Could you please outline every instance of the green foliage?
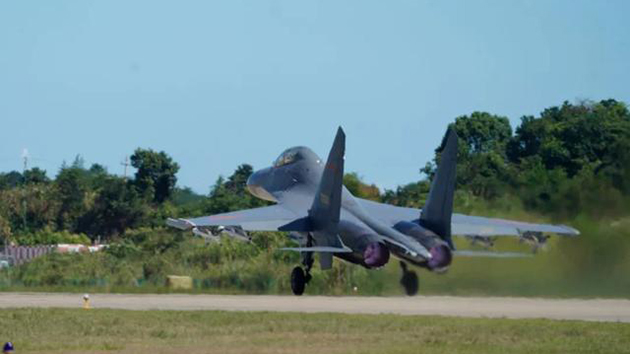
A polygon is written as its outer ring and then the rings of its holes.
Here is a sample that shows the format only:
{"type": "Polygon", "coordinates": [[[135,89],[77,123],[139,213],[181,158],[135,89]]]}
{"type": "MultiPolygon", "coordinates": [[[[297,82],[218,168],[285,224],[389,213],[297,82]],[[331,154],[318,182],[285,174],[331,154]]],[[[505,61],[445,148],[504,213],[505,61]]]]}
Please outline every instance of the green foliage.
{"type": "Polygon", "coordinates": [[[253,172],[253,166],[246,164],[239,165],[234,173],[226,180],[221,177],[218,178],[210,193],[209,197],[202,203],[201,210],[202,214],[212,214],[257,207],[268,205],[269,203],[259,199],[250,194],[246,188],[246,181],[253,172]]]}
{"type": "Polygon", "coordinates": [[[121,259],[132,259],[135,257],[140,255],[141,249],[135,243],[124,240],[126,241],[115,242],[108,245],[104,252],[116,258],[121,259]]]}
{"type": "Polygon", "coordinates": [[[8,173],[0,173],[0,190],[9,189],[14,188],[24,183],[24,178],[21,173],[16,171],[12,171],[8,173]]]}
{"type": "Polygon", "coordinates": [[[36,167],[29,170],[26,170],[23,175],[25,185],[26,184],[47,183],[51,180],[46,176],[46,171],[36,167]]]}
{"type": "MultiPolygon", "coordinates": [[[[300,263],[299,254],[292,252],[281,252],[276,249],[288,246],[290,242],[283,233],[260,232],[252,233],[252,243],[243,243],[227,238],[218,243],[207,243],[186,233],[165,229],[140,228],[128,231],[109,245],[103,252],[79,254],[54,254],[40,258],[16,268],[0,271],[0,288],[35,290],[58,290],[119,292],[123,291],[142,292],[169,291],[165,285],[167,275],[189,275],[195,280],[193,292],[266,293],[290,293],[289,276],[291,268],[300,263]]],[[[446,274],[420,273],[422,293],[427,294],[583,297],[628,297],[630,260],[627,255],[630,251],[629,217],[611,222],[591,219],[583,215],[567,221],[582,232],[581,237],[569,239],[551,238],[547,251],[542,251],[534,258],[510,259],[492,259],[457,257],[454,264],[446,274]]],[[[309,294],[330,294],[392,295],[402,293],[399,284],[400,272],[398,262],[392,260],[383,270],[369,270],[340,261],[335,261],[332,271],[321,271],[317,266],[313,270],[313,279],[308,288],[309,294]]],[[[518,198],[505,196],[488,201],[465,191],[458,191],[455,204],[466,213],[513,218],[533,222],[547,222],[543,216],[524,212],[518,198]]],[[[501,250],[528,252],[530,248],[511,238],[497,239],[497,245],[501,250]]],[[[463,249],[470,247],[464,239],[457,239],[458,248],[463,249]]]]}
{"type": "MultiPolygon", "coordinates": [[[[520,196],[523,206],[532,211],[550,213],[559,218],[573,217],[584,211],[593,217],[606,215],[613,217],[624,213],[630,193],[630,115],[625,104],[612,100],[605,100],[598,103],[584,102],[573,104],[566,102],[560,107],[552,107],[544,110],[539,117],[524,116],[513,137],[508,118],[476,112],[469,116],[458,117],[452,127],[457,131],[459,138],[457,177],[458,190],[466,190],[477,196],[490,200],[508,194],[520,196]]],[[[385,194],[384,199],[402,205],[411,205],[401,194],[411,194],[400,190],[394,199],[392,191],[385,194]]],[[[432,178],[436,164],[428,164],[422,171],[432,178]]],[[[437,148],[435,162],[439,162],[441,148],[437,148]]]]}
{"type": "Polygon", "coordinates": [[[131,165],[137,169],[134,182],[141,194],[147,194],[152,196],[153,203],[162,203],[171,197],[177,181],[176,173],[179,171],[179,166],[172,158],[162,151],[158,153],[150,149],[137,149],[131,157],[131,165]]]}
{"type": "Polygon", "coordinates": [[[23,234],[30,231],[34,231],[55,225],[56,220],[59,208],[59,202],[56,198],[57,194],[54,187],[49,184],[34,184],[0,191],[0,208],[1,218],[5,220],[14,234],[23,234]]]}
{"type": "Polygon", "coordinates": [[[79,244],[90,245],[91,243],[90,239],[84,234],[74,234],[66,230],[60,231],[54,231],[49,228],[45,228],[40,230],[17,237],[17,240],[20,245],[53,245],[66,243],[67,244],[79,244]]]}
{"type": "Polygon", "coordinates": [[[7,240],[11,238],[12,234],[11,226],[8,220],[6,219],[1,215],[0,216],[0,239],[5,240],[7,240]]]}
{"type": "Polygon", "coordinates": [[[362,180],[356,172],[352,172],[350,173],[346,173],[343,178],[343,183],[346,188],[355,196],[361,198],[377,201],[380,199],[380,192],[377,186],[373,184],[369,185],[363,182],[362,180]]]}
{"type": "MultiPolygon", "coordinates": [[[[451,127],[457,132],[459,139],[458,150],[457,182],[458,188],[466,188],[470,190],[476,195],[489,199],[504,193],[510,180],[511,169],[505,161],[506,157],[505,150],[512,134],[512,129],[507,118],[490,114],[485,112],[475,112],[469,116],[459,116],[451,127]]],[[[439,147],[436,151],[436,164],[439,160],[439,153],[443,147],[439,147]]]]}
{"type": "Polygon", "coordinates": [[[71,167],[62,167],[55,180],[56,194],[56,199],[60,204],[57,217],[57,225],[58,229],[66,229],[74,231],[78,229],[78,222],[79,218],[86,208],[86,201],[88,190],[87,174],[85,169],[82,168],[82,164],[76,161],[71,167]]]}
{"type": "Polygon", "coordinates": [[[451,125],[456,131],[460,140],[459,148],[460,150],[460,158],[465,158],[473,154],[493,152],[502,153],[504,150],[512,135],[512,130],[508,118],[489,114],[486,112],[475,112],[468,116],[461,116],[455,119],[455,123],[451,125]]]}
{"type": "Polygon", "coordinates": [[[104,185],[94,200],[92,206],[87,212],[81,220],[81,229],[87,230],[91,235],[100,235],[109,236],[122,233],[128,228],[140,225],[148,213],[148,207],[132,184],[121,177],[110,176],[104,181],[104,185]]]}
{"type": "Polygon", "coordinates": [[[396,191],[386,190],[381,199],[382,202],[395,205],[409,207],[414,207],[418,208],[424,205],[428,196],[430,189],[430,182],[426,180],[407,184],[403,186],[399,186],[396,191]]]}
{"type": "Polygon", "coordinates": [[[176,187],[173,192],[173,203],[177,206],[186,206],[184,205],[200,202],[204,199],[204,196],[195,193],[191,188],[187,187],[182,188],[180,187],[176,187]]]}
{"type": "Polygon", "coordinates": [[[566,171],[568,176],[573,177],[587,164],[591,163],[598,164],[617,165],[624,162],[620,155],[628,155],[620,150],[630,147],[630,113],[624,103],[613,100],[605,100],[598,103],[585,102],[575,105],[566,102],[560,107],[548,108],[541,113],[540,118],[528,117],[523,117],[521,124],[516,130],[516,134],[509,147],[508,152],[511,160],[515,161],[532,156],[539,156],[547,169],[561,168],[566,171]]]}

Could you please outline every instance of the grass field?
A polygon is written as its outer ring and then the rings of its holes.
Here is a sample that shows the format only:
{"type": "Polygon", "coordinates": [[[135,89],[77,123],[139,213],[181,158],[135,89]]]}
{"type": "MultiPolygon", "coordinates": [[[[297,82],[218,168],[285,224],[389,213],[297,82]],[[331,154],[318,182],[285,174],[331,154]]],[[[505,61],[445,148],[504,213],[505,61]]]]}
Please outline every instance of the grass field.
{"type": "Polygon", "coordinates": [[[630,353],[630,324],[540,320],[472,319],[419,316],[269,313],[256,312],[178,311],[149,311],[50,309],[16,309],[2,311],[0,318],[0,341],[13,340],[18,353],[231,353],[511,353],[630,353]]]}

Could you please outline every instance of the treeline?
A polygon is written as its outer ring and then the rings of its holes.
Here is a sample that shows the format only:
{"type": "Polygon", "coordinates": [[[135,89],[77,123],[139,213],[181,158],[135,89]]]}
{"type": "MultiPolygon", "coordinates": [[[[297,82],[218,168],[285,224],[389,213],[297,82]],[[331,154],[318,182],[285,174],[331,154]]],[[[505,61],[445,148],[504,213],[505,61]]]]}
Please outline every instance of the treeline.
{"type": "MultiPolygon", "coordinates": [[[[457,207],[462,207],[472,199],[489,202],[506,198],[528,210],[550,214],[558,218],[571,218],[581,213],[596,217],[626,214],[630,192],[630,114],[625,103],[610,99],[598,102],[565,103],[561,106],[545,109],[538,117],[526,116],[521,119],[521,124],[513,130],[507,118],[484,112],[458,117],[451,125],[459,134],[457,207]]],[[[230,177],[218,179],[207,196],[197,195],[189,189],[177,187],[178,165],[167,153],[138,148],[131,157],[131,164],[136,170],[134,177],[126,178],[109,173],[102,165],[94,164],[88,167],[79,155],[73,163],[63,165],[53,179],[45,171],[35,168],[22,172],[0,173],[0,237],[15,243],[26,244],[62,242],[67,239],[89,241],[98,239],[107,240],[136,228],[163,226],[166,217],[181,216],[196,216],[266,205],[246,192],[245,183],[252,171],[252,166],[245,164],[239,166],[230,177]]],[[[435,159],[419,170],[425,177],[395,190],[380,191],[376,186],[364,183],[356,173],[347,174],[343,182],[357,196],[399,205],[421,207],[425,201],[440,153],[438,146],[435,159]]]]}
{"type": "MultiPolygon", "coordinates": [[[[521,117],[521,124],[513,131],[507,117],[478,112],[458,117],[450,126],[457,131],[459,138],[457,177],[458,203],[469,197],[487,201],[508,197],[521,204],[527,210],[548,214],[563,219],[571,218],[583,213],[593,217],[609,216],[614,217],[628,213],[630,189],[630,114],[625,103],[610,99],[597,102],[565,103],[561,106],[545,109],[538,117],[528,116],[521,117]]],[[[389,203],[411,206],[420,206],[424,203],[439,157],[440,146],[434,160],[420,170],[430,178],[399,187],[396,191],[387,191],[379,197],[389,203]]]]}
{"type": "Polygon", "coordinates": [[[0,234],[5,238],[18,243],[37,243],[43,239],[65,238],[59,235],[62,231],[72,234],[88,235],[93,239],[100,237],[106,238],[123,232],[129,228],[157,223],[166,201],[171,198],[175,190],[176,176],[179,166],[163,152],[159,153],[149,150],[137,149],[132,157],[132,165],[138,169],[134,178],[128,179],[108,173],[104,167],[98,164],[86,168],[82,159],[79,155],[72,164],[62,166],[54,179],[49,179],[45,171],[35,168],[20,173],[15,171],[0,175],[0,234]]]}
{"type": "Polygon", "coordinates": [[[0,174],[0,238],[18,244],[25,244],[104,241],[123,234],[132,229],[163,226],[166,218],[181,215],[201,215],[263,205],[265,203],[248,194],[244,187],[253,167],[243,164],[227,179],[219,177],[208,196],[197,195],[188,188],[176,187],[179,167],[165,152],[158,152],[147,149],[137,149],[131,157],[131,164],[136,170],[134,177],[128,178],[108,173],[102,165],[96,164],[86,167],[83,159],[78,155],[72,164],[63,164],[54,179],[49,178],[44,170],[33,168],[20,173],[16,171],[0,174]]]}

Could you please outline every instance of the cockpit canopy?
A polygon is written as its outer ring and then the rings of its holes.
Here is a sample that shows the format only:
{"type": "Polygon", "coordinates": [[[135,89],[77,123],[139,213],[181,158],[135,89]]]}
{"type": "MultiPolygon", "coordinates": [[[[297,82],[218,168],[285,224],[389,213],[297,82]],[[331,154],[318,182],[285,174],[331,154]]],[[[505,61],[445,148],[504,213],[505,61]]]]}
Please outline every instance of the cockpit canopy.
{"type": "Polygon", "coordinates": [[[291,148],[286,150],[277,158],[273,164],[274,167],[279,167],[293,163],[300,159],[301,159],[301,157],[296,148],[291,148]]]}
{"type": "Polygon", "coordinates": [[[273,167],[279,167],[291,164],[304,159],[308,159],[315,160],[319,165],[320,161],[319,158],[309,149],[305,147],[299,146],[297,147],[293,147],[286,150],[273,162],[273,167]]]}

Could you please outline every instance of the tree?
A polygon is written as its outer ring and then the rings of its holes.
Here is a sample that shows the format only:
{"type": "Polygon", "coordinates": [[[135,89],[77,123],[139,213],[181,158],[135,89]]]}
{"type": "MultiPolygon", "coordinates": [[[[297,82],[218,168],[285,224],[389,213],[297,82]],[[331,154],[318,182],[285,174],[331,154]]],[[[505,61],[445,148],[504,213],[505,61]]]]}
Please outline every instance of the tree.
{"type": "Polygon", "coordinates": [[[0,215],[7,221],[11,231],[14,235],[33,231],[45,227],[54,226],[59,212],[59,206],[58,195],[54,187],[50,184],[32,184],[18,187],[7,190],[0,191],[0,215]]]}
{"type": "Polygon", "coordinates": [[[503,153],[507,144],[512,136],[512,130],[508,118],[491,114],[484,112],[474,112],[469,116],[463,116],[457,117],[455,122],[452,126],[457,132],[459,139],[459,148],[462,153],[467,156],[474,154],[493,152],[503,153]]]}
{"type": "Polygon", "coordinates": [[[91,190],[97,190],[103,188],[107,180],[110,175],[108,174],[107,169],[103,166],[99,164],[92,164],[87,173],[89,180],[91,190]]]}
{"type": "Polygon", "coordinates": [[[246,164],[241,164],[230,177],[226,180],[221,177],[218,178],[211,191],[209,197],[204,204],[203,211],[210,214],[226,212],[240,209],[244,209],[258,207],[270,204],[269,203],[259,199],[250,194],[246,188],[246,181],[253,172],[253,166],[246,164]]]}
{"type": "Polygon", "coordinates": [[[408,184],[403,186],[399,186],[395,191],[391,190],[386,190],[382,196],[381,201],[385,203],[399,206],[420,208],[425,204],[430,188],[430,182],[427,180],[423,180],[418,182],[408,184]]]}
{"type": "Polygon", "coordinates": [[[539,119],[531,116],[523,117],[514,137],[510,142],[507,149],[509,159],[516,164],[522,159],[532,156],[539,156],[547,170],[559,168],[565,171],[569,177],[573,177],[587,164],[603,165],[607,166],[616,165],[617,170],[624,168],[614,161],[624,161],[619,155],[619,148],[624,149],[630,142],[630,113],[624,103],[613,100],[603,100],[598,103],[582,102],[576,105],[566,102],[560,107],[553,107],[546,109],[541,113],[539,119]]]}
{"type": "Polygon", "coordinates": [[[8,220],[5,219],[1,213],[0,216],[0,239],[3,245],[5,240],[6,241],[10,239],[12,234],[11,226],[8,220]]]}
{"type": "Polygon", "coordinates": [[[12,171],[8,173],[4,173],[0,174],[0,189],[9,189],[14,188],[20,185],[24,182],[24,178],[21,173],[20,173],[16,171],[12,171]]]}
{"type": "MultiPolygon", "coordinates": [[[[457,132],[458,136],[457,187],[470,190],[474,195],[486,198],[495,198],[505,190],[512,179],[510,167],[507,163],[505,149],[513,133],[508,118],[483,112],[474,112],[469,116],[461,116],[456,118],[455,122],[449,127],[457,132]]],[[[440,155],[444,142],[436,150],[435,164],[427,164],[421,171],[431,178],[434,174],[434,169],[439,163],[440,155]]]]}
{"type": "Polygon", "coordinates": [[[46,175],[46,171],[44,170],[39,169],[38,167],[34,167],[34,168],[25,171],[23,177],[25,185],[26,184],[48,183],[50,181],[48,177],[46,175]]]}
{"type": "Polygon", "coordinates": [[[357,173],[353,172],[344,175],[343,179],[343,183],[346,188],[355,196],[361,198],[377,201],[380,199],[380,192],[377,186],[373,184],[369,185],[362,181],[362,180],[357,173]]]}
{"type": "Polygon", "coordinates": [[[99,235],[107,237],[113,235],[123,233],[127,228],[140,226],[144,218],[147,214],[147,207],[142,198],[132,184],[119,177],[109,176],[104,184],[103,188],[98,194],[91,209],[81,220],[81,229],[93,236],[99,235]]]}
{"type": "Polygon", "coordinates": [[[196,193],[189,187],[184,187],[182,188],[176,187],[173,193],[173,204],[177,206],[182,206],[184,205],[197,203],[205,199],[205,196],[196,193]]]}
{"type": "Polygon", "coordinates": [[[131,165],[137,169],[134,182],[139,192],[144,195],[149,195],[153,201],[158,204],[162,203],[168,199],[172,194],[177,181],[176,175],[179,169],[179,165],[171,159],[172,158],[162,151],[158,153],[150,149],[142,149],[138,148],[131,157],[131,165]]]}
{"type": "Polygon", "coordinates": [[[228,179],[225,184],[225,188],[231,191],[240,195],[244,194],[246,191],[246,182],[253,172],[253,167],[248,164],[240,164],[234,172],[228,179]]]}
{"type": "Polygon", "coordinates": [[[56,198],[60,203],[59,213],[57,217],[57,228],[60,230],[69,230],[73,232],[77,231],[77,224],[78,220],[86,211],[85,201],[89,186],[86,171],[74,163],[71,167],[62,168],[55,179],[55,183],[57,194],[56,198]]]}

